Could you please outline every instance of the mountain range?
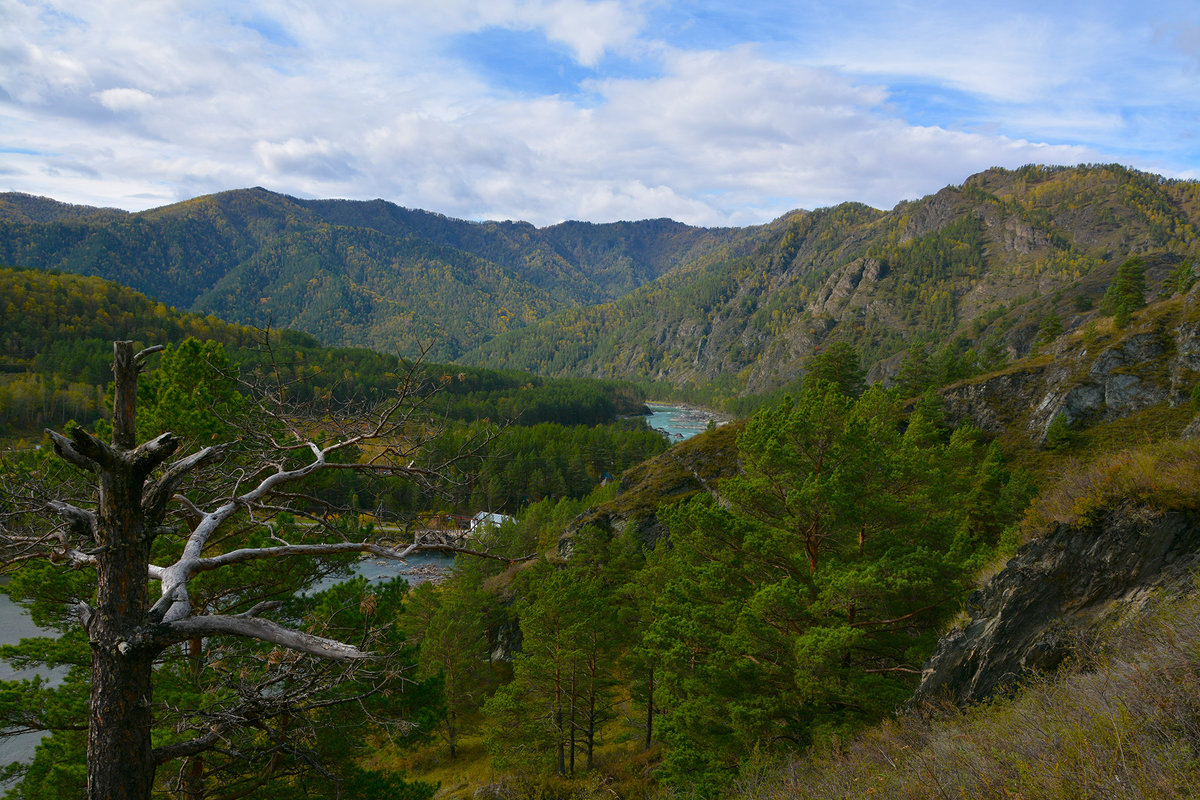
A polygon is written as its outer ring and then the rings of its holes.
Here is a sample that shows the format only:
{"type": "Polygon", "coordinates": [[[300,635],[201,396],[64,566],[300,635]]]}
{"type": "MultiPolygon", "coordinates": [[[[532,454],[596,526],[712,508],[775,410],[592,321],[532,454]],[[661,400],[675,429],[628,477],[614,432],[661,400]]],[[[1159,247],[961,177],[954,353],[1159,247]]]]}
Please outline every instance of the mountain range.
{"type": "Polygon", "coordinates": [[[1139,256],[1150,287],[1196,251],[1200,212],[1200,183],[1167,179],[1113,165],[990,169],[924,198],[884,211],[853,203],[787,214],[767,224],[744,228],[699,228],[668,220],[608,223],[566,222],[540,229],[523,222],[470,222],[375,201],[303,200],[258,188],[225,192],[138,213],[69,205],[23,194],[0,194],[0,265],[101,275],[177,308],[246,324],[300,329],[330,344],[362,346],[409,355],[426,350],[432,358],[547,373],[721,386],[728,395],[766,392],[794,381],[813,354],[839,340],[853,345],[875,378],[888,378],[913,345],[998,361],[1027,354],[1043,321],[1055,315],[1067,331],[1087,323],[1120,263],[1139,256]]]}

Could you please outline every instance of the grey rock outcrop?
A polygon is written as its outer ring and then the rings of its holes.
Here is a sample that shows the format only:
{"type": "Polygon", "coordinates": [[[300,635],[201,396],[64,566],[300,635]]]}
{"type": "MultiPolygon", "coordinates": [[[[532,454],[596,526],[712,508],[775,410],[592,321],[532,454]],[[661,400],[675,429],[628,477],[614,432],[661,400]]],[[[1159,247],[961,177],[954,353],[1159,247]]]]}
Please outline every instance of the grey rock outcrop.
{"type": "Polygon", "coordinates": [[[1155,516],[1125,507],[1108,513],[1100,523],[1082,528],[1060,525],[1045,536],[1023,546],[1005,568],[968,599],[969,621],[942,638],[925,667],[913,704],[946,699],[960,705],[981,701],[1012,687],[1030,673],[1053,671],[1082,643],[1093,639],[1105,625],[1131,614],[1157,592],[1180,593],[1194,589],[1194,572],[1200,564],[1200,515],[1172,511],[1155,516]]]}
{"type": "Polygon", "coordinates": [[[1052,362],[1034,360],[986,378],[948,387],[941,392],[951,423],[969,421],[986,431],[997,433],[1020,425],[1034,442],[1044,445],[1050,424],[1061,415],[1070,426],[1114,420],[1163,403],[1176,407],[1190,401],[1190,393],[1200,376],[1200,323],[1196,319],[1200,301],[1200,284],[1183,300],[1179,311],[1117,337],[1093,343],[1080,334],[1063,336],[1054,345],[1052,362]]]}

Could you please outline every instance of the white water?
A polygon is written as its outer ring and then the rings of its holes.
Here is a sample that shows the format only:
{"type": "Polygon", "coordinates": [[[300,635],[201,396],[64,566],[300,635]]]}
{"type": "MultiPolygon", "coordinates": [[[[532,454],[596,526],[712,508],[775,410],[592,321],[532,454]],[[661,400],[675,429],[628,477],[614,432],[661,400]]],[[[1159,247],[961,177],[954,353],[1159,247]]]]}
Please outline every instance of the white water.
{"type": "Polygon", "coordinates": [[[649,426],[664,433],[674,442],[681,441],[705,431],[711,419],[720,425],[725,421],[721,416],[705,409],[650,403],[646,405],[651,412],[646,419],[649,426]]]}

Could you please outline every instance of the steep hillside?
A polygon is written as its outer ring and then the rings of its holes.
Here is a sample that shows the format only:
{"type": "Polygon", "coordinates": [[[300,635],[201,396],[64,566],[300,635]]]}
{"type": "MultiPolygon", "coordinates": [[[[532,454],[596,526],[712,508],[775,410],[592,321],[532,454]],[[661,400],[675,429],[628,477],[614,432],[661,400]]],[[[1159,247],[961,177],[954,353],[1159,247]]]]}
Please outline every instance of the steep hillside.
{"type": "MultiPolygon", "coordinates": [[[[664,798],[713,776],[693,754],[726,746],[744,720],[781,705],[781,720],[859,709],[865,701],[822,702],[786,694],[802,682],[813,691],[850,685],[833,668],[882,651],[856,632],[909,623],[939,608],[937,623],[905,631],[905,662],[888,667],[872,660],[865,673],[903,680],[907,699],[920,683],[915,714],[895,716],[905,699],[887,703],[863,724],[814,728],[810,739],[780,735],[784,723],[764,724],[744,741],[722,752],[723,783],[694,791],[712,797],[1006,796],[1191,797],[1195,783],[1196,583],[1200,512],[1200,388],[1200,285],[1137,311],[1125,328],[1102,324],[1043,343],[1043,351],[1001,370],[943,388],[944,420],[932,394],[896,418],[905,443],[950,441],[955,464],[973,463],[978,470],[965,482],[942,478],[931,486],[929,509],[967,510],[952,546],[973,551],[960,584],[940,578],[931,605],[910,600],[913,610],[864,622],[865,603],[851,602],[845,638],[833,632],[837,603],[864,586],[882,561],[862,567],[874,537],[891,531],[917,508],[906,499],[879,517],[858,512],[878,499],[857,479],[848,491],[852,538],[841,556],[829,556],[833,536],[818,542],[826,562],[857,564],[853,576],[822,597],[815,633],[802,644],[765,653],[766,644],[805,629],[804,598],[814,596],[815,564],[787,550],[805,535],[793,512],[819,496],[821,525],[838,513],[832,481],[807,495],[809,473],[762,479],[752,515],[737,516],[756,474],[813,462],[851,470],[814,417],[795,427],[773,410],[689,440],[623,474],[617,495],[602,499],[566,526],[549,560],[562,571],[594,569],[598,552],[609,554],[605,569],[636,571],[616,596],[629,612],[620,623],[645,630],[630,661],[649,674],[631,685],[624,736],[659,736],[657,748],[615,745],[602,773],[626,791],[652,771],[662,790],[641,795],[664,798]],[[1074,412],[1066,439],[1047,442],[1039,419],[1074,412]],[[795,575],[794,582],[744,600],[782,574],[795,575]],[[989,581],[977,576],[1010,555],[1014,558],[989,581]],[[829,667],[815,661],[824,646],[839,657],[829,667]],[[755,448],[770,431],[771,450],[765,459],[755,448]],[[777,539],[764,527],[785,520],[777,539]]],[[[541,586],[516,583],[518,616],[541,586]]],[[[482,796],[504,796],[493,776],[507,768],[494,761],[482,796]]],[[[780,407],[819,409],[824,422],[836,406],[804,404],[804,394],[780,407]]],[[[878,443],[887,425],[856,441],[878,443]]],[[[873,423],[858,416],[848,438],[873,423]]],[[[807,391],[820,396],[823,384],[810,382],[807,391]]],[[[872,470],[898,463],[875,458],[872,470]]],[[[933,518],[918,510],[922,528],[933,518]]]]}
{"type": "Polygon", "coordinates": [[[123,283],[180,309],[215,314],[232,321],[305,330],[331,344],[366,346],[413,355],[428,346],[436,358],[452,358],[499,333],[534,322],[557,309],[607,300],[658,276],[681,263],[714,252],[728,258],[729,247],[754,236],[754,231],[710,231],[661,220],[605,226],[571,223],[540,231],[525,223],[472,223],[400,208],[385,202],[303,201],[258,189],[225,192],[135,214],[71,206],[25,195],[0,195],[0,264],[94,275],[123,283]]]}
{"type": "Polygon", "coordinates": [[[1046,444],[1052,423],[1059,422],[1062,437],[1099,423],[1111,422],[1156,406],[1187,407],[1200,381],[1200,285],[1185,294],[1158,301],[1137,315],[1126,329],[1115,329],[1111,318],[1091,320],[1080,330],[1067,333],[1048,343],[1040,355],[1012,364],[1009,368],[948,386],[942,392],[949,418],[955,422],[968,420],[990,433],[1046,444]]]}
{"type": "Polygon", "coordinates": [[[789,382],[802,372],[805,362],[826,343],[843,340],[856,345],[876,379],[895,372],[895,356],[917,342],[931,349],[949,343],[960,355],[970,349],[983,368],[1028,353],[1041,320],[1058,314],[1068,331],[1082,322],[1081,310],[1095,306],[1119,264],[1132,255],[1142,256],[1151,288],[1180,261],[1195,255],[1200,224],[1200,183],[1171,181],[1113,166],[990,170],[921,200],[901,204],[888,213],[853,204],[789,215],[767,227],[764,244],[751,256],[677,270],[613,303],[596,308],[564,311],[532,327],[502,335],[463,358],[470,363],[504,363],[550,374],[602,375],[701,384],[724,381],[730,394],[758,393],[789,382]]]}
{"type": "Polygon", "coordinates": [[[1172,268],[1196,254],[1200,211],[1200,186],[1110,166],[1032,167],[993,170],[886,212],[855,204],[791,213],[767,225],[740,229],[700,229],[665,220],[597,224],[569,222],[541,229],[519,222],[468,222],[377,201],[300,200],[259,189],[226,192],[136,214],[71,206],[25,195],[0,195],[0,260],[2,264],[96,275],[119,281],[174,306],[239,322],[301,329],[332,344],[363,345],[411,354],[428,345],[436,358],[557,375],[616,377],[713,387],[724,397],[760,393],[792,383],[815,352],[839,340],[855,345],[874,379],[894,375],[902,351],[943,349],[973,372],[1028,354],[1041,324],[1055,318],[1067,332],[1084,323],[1121,263],[1134,254],[1142,259],[1152,291],[1172,268]]]}

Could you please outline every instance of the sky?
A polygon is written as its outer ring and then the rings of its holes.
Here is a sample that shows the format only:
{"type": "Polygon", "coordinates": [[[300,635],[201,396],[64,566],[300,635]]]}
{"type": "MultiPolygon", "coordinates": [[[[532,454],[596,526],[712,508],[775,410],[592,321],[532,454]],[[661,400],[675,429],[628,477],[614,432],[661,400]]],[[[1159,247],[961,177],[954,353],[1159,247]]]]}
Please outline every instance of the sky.
{"type": "Polygon", "coordinates": [[[521,219],[543,226],[571,218],[598,222],[665,217],[705,226],[762,224],[790,210],[859,201],[885,210],[994,166],[1114,162],[1174,178],[1200,178],[1200,4],[1193,0],[952,0],[873,2],[866,0],[299,0],[0,0],[0,190],[47,196],[66,202],[141,210],[223,190],[257,186],[304,198],[380,199],[465,219],[521,219]]]}

